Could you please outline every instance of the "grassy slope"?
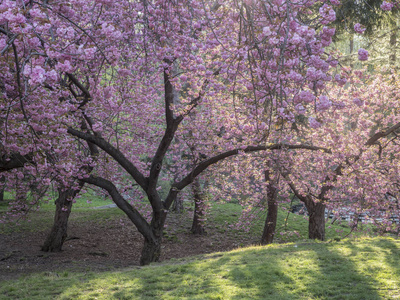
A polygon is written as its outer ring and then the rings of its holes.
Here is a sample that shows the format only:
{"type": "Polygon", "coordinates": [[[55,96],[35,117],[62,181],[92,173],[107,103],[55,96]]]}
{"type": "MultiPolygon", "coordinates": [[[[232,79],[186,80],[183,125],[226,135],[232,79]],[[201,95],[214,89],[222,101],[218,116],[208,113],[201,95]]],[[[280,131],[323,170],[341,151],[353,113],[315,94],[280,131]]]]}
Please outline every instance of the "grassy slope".
{"type": "Polygon", "coordinates": [[[181,260],[170,261],[166,263],[116,272],[94,273],[53,273],[39,274],[8,282],[2,282],[0,289],[0,299],[400,299],[400,241],[388,238],[375,238],[326,243],[318,243],[314,242],[245,248],[226,253],[218,253],[181,260]]]}

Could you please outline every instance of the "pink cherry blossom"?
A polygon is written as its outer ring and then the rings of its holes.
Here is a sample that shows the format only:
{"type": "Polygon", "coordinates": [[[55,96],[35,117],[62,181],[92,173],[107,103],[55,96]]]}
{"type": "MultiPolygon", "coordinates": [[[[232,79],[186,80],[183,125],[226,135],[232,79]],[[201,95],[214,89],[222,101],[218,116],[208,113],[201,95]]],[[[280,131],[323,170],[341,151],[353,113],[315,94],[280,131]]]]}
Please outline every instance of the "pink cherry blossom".
{"type": "Polygon", "coordinates": [[[394,5],[392,2],[383,1],[380,7],[381,9],[385,11],[388,11],[392,10],[392,9],[394,5]]]}
{"type": "Polygon", "coordinates": [[[311,128],[316,129],[320,127],[321,127],[322,124],[319,122],[313,117],[309,117],[309,124],[311,128]]]}
{"type": "Polygon", "coordinates": [[[357,22],[354,26],[354,31],[360,34],[363,34],[366,29],[364,26],[358,23],[357,22]]]}
{"type": "Polygon", "coordinates": [[[354,98],[353,101],[353,103],[357,105],[357,106],[361,106],[365,103],[363,101],[358,98],[354,98]]]}
{"type": "Polygon", "coordinates": [[[317,103],[317,110],[319,111],[323,111],[329,109],[332,105],[332,103],[327,96],[323,95],[319,97],[319,101],[317,103]]]}
{"type": "Polygon", "coordinates": [[[321,16],[321,23],[323,24],[327,24],[332,22],[336,20],[336,14],[332,7],[326,4],[324,4],[319,10],[319,12],[321,16]]]}
{"type": "Polygon", "coordinates": [[[362,48],[361,47],[358,51],[358,58],[360,61],[364,61],[368,60],[368,51],[362,48]]]}

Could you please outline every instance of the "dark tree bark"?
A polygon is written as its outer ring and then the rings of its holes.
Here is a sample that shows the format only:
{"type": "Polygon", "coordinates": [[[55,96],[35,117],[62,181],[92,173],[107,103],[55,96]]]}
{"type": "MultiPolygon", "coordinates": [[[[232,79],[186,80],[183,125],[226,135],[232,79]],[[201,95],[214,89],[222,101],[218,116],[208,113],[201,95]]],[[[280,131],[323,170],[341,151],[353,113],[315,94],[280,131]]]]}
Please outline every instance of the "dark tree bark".
{"type": "Polygon", "coordinates": [[[349,56],[350,58],[350,63],[349,63],[351,68],[353,68],[354,65],[353,60],[352,53],[353,55],[354,49],[354,39],[352,34],[351,33],[350,40],[349,50],[350,54],[349,56]]]}
{"type": "Polygon", "coordinates": [[[58,252],[62,251],[62,247],[64,242],[67,237],[68,220],[72,208],[73,198],[78,194],[80,190],[74,190],[70,189],[64,190],[59,189],[59,193],[58,197],[55,202],[56,206],[53,226],[44,243],[40,250],[47,252],[58,252]]]}
{"type": "Polygon", "coordinates": [[[0,177],[0,181],[2,185],[0,188],[0,202],[4,201],[5,184],[5,177],[4,175],[0,177]]]}
{"type": "Polygon", "coordinates": [[[397,44],[397,30],[392,30],[391,34],[390,35],[389,46],[390,50],[389,61],[390,65],[394,67],[396,65],[397,55],[397,48],[396,50],[397,44]]]}
{"type": "MultiPolygon", "coordinates": [[[[322,241],[325,240],[325,210],[326,206],[323,200],[316,202],[313,201],[313,197],[310,195],[305,196],[299,193],[294,184],[290,180],[288,174],[281,173],[285,179],[289,182],[289,185],[296,196],[298,198],[304,203],[307,209],[309,216],[309,239],[317,239],[322,241]]],[[[333,187],[329,185],[325,185],[321,190],[318,198],[321,199],[325,199],[325,194],[333,187]]],[[[336,171],[340,172],[339,166],[336,171]]]]}
{"type": "Polygon", "coordinates": [[[156,241],[149,240],[145,238],[140,259],[140,265],[147,265],[153,262],[158,262],[160,258],[161,252],[161,246],[162,240],[161,238],[156,241]]]}
{"type": "Polygon", "coordinates": [[[15,199],[18,204],[20,207],[21,211],[26,212],[28,212],[29,208],[26,200],[28,193],[28,188],[27,184],[23,184],[26,179],[25,177],[21,179],[17,179],[15,189],[15,199]]]}
{"type": "Polygon", "coordinates": [[[160,212],[158,216],[153,218],[150,226],[152,235],[144,235],[144,242],[141,254],[140,261],[140,265],[147,265],[153,262],[159,262],[161,254],[161,248],[163,235],[163,231],[166,217],[166,212],[160,212]]]}
{"type": "Polygon", "coordinates": [[[265,170],[265,181],[268,182],[267,191],[267,201],[268,209],[267,216],[265,221],[263,233],[261,239],[261,245],[264,245],[273,243],[276,227],[278,211],[277,194],[277,190],[276,186],[277,182],[277,179],[274,180],[271,175],[269,170],[265,170]]]}
{"type": "Polygon", "coordinates": [[[205,205],[202,191],[200,183],[199,178],[195,178],[192,184],[192,189],[194,198],[195,206],[193,220],[191,230],[192,233],[198,235],[203,235],[207,232],[205,232],[204,223],[203,221],[205,216],[205,205]]]}
{"type": "Polygon", "coordinates": [[[172,211],[173,211],[177,213],[182,213],[184,209],[183,202],[183,196],[182,198],[180,194],[178,194],[178,195],[173,203],[172,207],[172,211]]]}
{"type": "Polygon", "coordinates": [[[33,155],[32,154],[22,155],[21,155],[17,153],[12,153],[8,155],[3,154],[2,156],[0,152],[0,172],[3,172],[11,170],[17,168],[22,168],[27,163],[33,163],[32,159],[33,155]]]}
{"type": "MultiPolygon", "coordinates": [[[[178,193],[176,197],[172,204],[172,206],[171,210],[177,213],[182,213],[184,209],[183,202],[183,197],[181,193],[178,193]]],[[[174,178],[174,182],[175,182],[179,179],[178,178],[175,174],[174,178]]]]}
{"type": "MultiPolygon", "coordinates": [[[[41,250],[47,252],[60,252],[67,236],[68,222],[69,218],[72,208],[73,200],[79,193],[83,187],[85,183],[82,181],[80,181],[78,187],[75,189],[68,188],[64,189],[59,188],[58,193],[58,197],[55,202],[56,207],[53,225],[51,230],[46,238],[41,250]]],[[[92,144],[94,143],[87,142],[88,147],[93,158],[99,153],[96,145],[92,144]]],[[[83,121],[81,127],[84,130],[88,130],[87,126],[83,121]]],[[[89,175],[93,168],[93,167],[87,167],[86,171],[89,175]]],[[[86,121],[90,123],[92,122],[89,117],[85,117],[86,121]]]]}
{"type": "Polygon", "coordinates": [[[309,215],[309,239],[317,239],[323,241],[325,240],[325,209],[326,207],[324,203],[320,202],[314,202],[311,200],[305,202],[309,215]]]}

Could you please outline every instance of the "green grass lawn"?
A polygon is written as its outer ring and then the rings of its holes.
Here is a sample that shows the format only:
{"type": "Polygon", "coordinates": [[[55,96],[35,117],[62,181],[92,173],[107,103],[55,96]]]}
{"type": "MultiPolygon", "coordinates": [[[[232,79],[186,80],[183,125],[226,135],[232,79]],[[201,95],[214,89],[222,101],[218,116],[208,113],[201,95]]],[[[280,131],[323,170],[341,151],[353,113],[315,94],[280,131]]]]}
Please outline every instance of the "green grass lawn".
{"type": "Polygon", "coordinates": [[[324,243],[313,242],[284,244],[261,247],[244,248],[225,253],[217,253],[180,260],[173,260],[165,263],[115,272],[93,273],[74,273],[68,272],[39,274],[23,277],[17,280],[2,282],[0,289],[0,299],[400,299],[400,241],[392,238],[373,238],[369,239],[347,240],[338,242],[324,243]]]}
{"type": "MultiPolygon", "coordinates": [[[[249,235],[261,237],[266,215],[266,211],[257,214],[257,218],[252,221],[252,225],[248,231],[227,229],[229,226],[233,227],[238,220],[242,211],[242,207],[235,203],[212,203],[211,208],[207,217],[206,228],[214,228],[221,232],[225,232],[228,234],[233,234],[240,239],[240,237],[249,235]]],[[[116,218],[126,218],[125,214],[117,208],[98,210],[92,208],[108,205],[113,203],[111,199],[98,196],[91,190],[81,196],[73,206],[70,220],[75,222],[96,221],[104,223],[105,220],[116,218]]],[[[0,223],[0,234],[5,234],[18,231],[35,231],[48,230],[52,225],[55,209],[54,198],[46,201],[42,201],[38,210],[33,209],[26,219],[19,220],[17,225],[10,223],[6,225],[0,223]]],[[[286,206],[282,204],[283,208],[279,210],[276,231],[275,241],[279,243],[290,242],[308,239],[308,218],[301,215],[288,214],[286,206]]],[[[346,222],[330,224],[330,220],[326,225],[326,240],[336,240],[347,236],[351,232],[346,222]]],[[[372,229],[364,224],[363,230],[353,233],[352,236],[359,236],[372,235],[372,229]]],[[[7,211],[8,200],[0,203],[0,214],[7,211]]],[[[193,203],[185,202],[186,209],[193,209],[193,203]]],[[[11,194],[7,193],[6,198],[12,198],[11,194]]]]}
{"type": "MultiPolygon", "coordinates": [[[[315,242],[307,240],[308,221],[302,216],[290,214],[286,223],[287,211],[279,210],[276,238],[277,243],[292,242],[287,244],[277,244],[266,247],[243,248],[227,253],[217,253],[178,260],[173,260],[159,264],[115,272],[79,273],[70,270],[24,275],[18,279],[0,282],[0,299],[400,299],[400,240],[387,237],[363,238],[371,231],[362,231],[355,234],[352,239],[338,241],[350,232],[347,223],[327,225],[327,242],[315,242]]],[[[233,203],[212,203],[205,228],[213,228],[225,234],[234,235],[240,243],[241,237],[252,235],[258,239],[261,235],[265,216],[263,212],[254,222],[248,233],[228,228],[235,223],[241,214],[241,206],[233,203]]],[[[74,204],[70,220],[76,222],[97,222],[104,225],[108,219],[124,218],[124,214],[117,208],[102,210],[92,208],[113,203],[88,192],[84,197],[74,204]]],[[[29,214],[29,220],[22,220],[18,226],[0,224],[0,235],[17,231],[48,230],[52,224],[54,209],[54,201],[42,204],[40,210],[29,214]]],[[[185,203],[186,207],[193,209],[191,203],[185,203]]],[[[3,205],[0,209],[3,213],[7,207],[3,205]]]]}
{"type": "MultiPolygon", "coordinates": [[[[40,203],[39,208],[33,207],[32,208],[28,215],[20,219],[13,219],[12,222],[5,224],[0,224],[0,234],[5,234],[13,232],[36,231],[49,230],[53,223],[55,208],[54,198],[49,200],[45,200],[40,203]]],[[[97,196],[92,192],[90,191],[82,195],[73,205],[70,220],[77,222],[95,221],[102,222],[108,219],[124,216],[123,212],[117,208],[98,210],[94,210],[93,208],[107,205],[113,203],[111,199],[97,196]]],[[[6,195],[6,201],[0,203],[0,214],[6,212],[8,207],[8,199],[13,198],[8,192],[6,195]]]]}
{"type": "MultiPolygon", "coordinates": [[[[277,222],[275,239],[277,243],[292,242],[308,239],[308,217],[291,213],[289,215],[287,208],[283,209],[279,209],[277,222]]],[[[207,226],[214,226],[222,231],[225,231],[227,224],[235,224],[238,220],[241,214],[242,209],[240,205],[232,203],[213,203],[208,218],[207,226]]],[[[339,240],[348,236],[356,237],[369,236],[374,236],[373,227],[369,225],[363,224],[359,225],[359,230],[352,232],[346,221],[337,221],[333,224],[331,224],[332,220],[329,219],[326,225],[326,240],[339,240]]],[[[233,231],[233,233],[239,237],[251,234],[257,236],[261,237],[266,216],[266,211],[257,214],[257,218],[253,220],[248,232],[241,230],[233,231]]]]}

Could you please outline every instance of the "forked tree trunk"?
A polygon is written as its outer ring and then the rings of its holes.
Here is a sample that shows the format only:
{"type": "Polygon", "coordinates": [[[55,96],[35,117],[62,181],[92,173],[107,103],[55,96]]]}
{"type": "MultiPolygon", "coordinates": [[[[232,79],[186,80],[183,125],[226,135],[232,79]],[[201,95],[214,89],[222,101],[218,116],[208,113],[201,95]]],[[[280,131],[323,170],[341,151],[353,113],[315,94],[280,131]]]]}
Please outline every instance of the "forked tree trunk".
{"type": "Polygon", "coordinates": [[[205,212],[205,204],[199,180],[198,178],[195,178],[192,184],[192,189],[194,197],[195,205],[193,220],[192,224],[191,231],[194,234],[201,235],[205,234],[204,222],[205,212]]]}
{"type": "Polygon", "coordinates": [[[56,207],[53,226],[44,243],[40,250],[47,252],[58,252],[62,251],[62,247],[64,242],[67,237],[68,220],[70,215],[73,201],[72,201],[74,197],[78,194],[80,190],[74,190],[70,189],[64,190],[59,189],[59,193],[58,197],[55,201],[56,207]]]}
{"type": "Polygon", "coordinates": [[[318,202],[314,202],[310,200],[305,203],[309,214],[309,239],[317,239],[323,241],[325,240],[325,209],[326,207],[324,203],[318,202]]]}
{"type": "Polygon", "coordinates": [[[261,239],[261,245],[264,245],[272,243],[274,238],[276,227],[278,211],[277,194],[277,190],[276,186],[277,182],[272,180],[269,170],[265,170],[265,181],[269,182],[267,188],[267,198],[268,210],[263,232],[261,239]]]}

